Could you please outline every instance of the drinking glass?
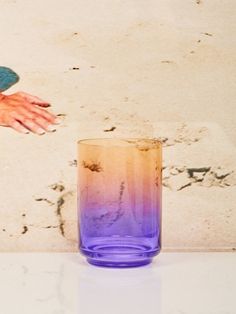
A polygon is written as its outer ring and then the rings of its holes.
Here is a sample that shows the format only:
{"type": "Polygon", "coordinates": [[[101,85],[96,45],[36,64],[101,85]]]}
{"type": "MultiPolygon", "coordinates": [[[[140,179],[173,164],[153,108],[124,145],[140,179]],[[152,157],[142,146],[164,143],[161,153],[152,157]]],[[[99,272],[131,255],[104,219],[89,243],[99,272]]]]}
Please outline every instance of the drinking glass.
{"type": "Polygon", "coordinates": [[[161,246],[161,184],[162,162],[161,143],[155,139],[127,138],[118,139],[104,138],[102,139],[86,139],[78,141],[78,213],[79,247],[81,253],[86,256],[88,262],[93,265],[109,267],[134,267],[149,264],[154,256],[160,252],[161,246]]]}

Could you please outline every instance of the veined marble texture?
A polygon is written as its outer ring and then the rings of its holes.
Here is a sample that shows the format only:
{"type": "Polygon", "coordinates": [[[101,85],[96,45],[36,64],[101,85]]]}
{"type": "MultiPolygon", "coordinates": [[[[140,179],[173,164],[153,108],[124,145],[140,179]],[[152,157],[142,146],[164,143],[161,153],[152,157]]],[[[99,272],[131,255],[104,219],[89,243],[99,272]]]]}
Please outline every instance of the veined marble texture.
{"type": "Polygon", "coordinates": [[[55,133],[40,136],[19,134],[10,129],[0,127],[0,251],[58,251],[65,252],[77,250],[76,168],[77,152],[76,143],[78,139],[93,137],[156,137],[163,140],[163,249],[172,251],[185,250],[235,251],[236,247],[236,159],[235,94],[236,63],[235,22],[233,14],[236,10],[236,4],[232,1],[184,1],[178,0],[138,1],[60,1],[8,1],[1,3],[0,19],[1,51],[1,65],[12,67],[22,78],[8,93],[23,90],[50,101],[54,112],[61,115],[63,121],[55,133]]]}

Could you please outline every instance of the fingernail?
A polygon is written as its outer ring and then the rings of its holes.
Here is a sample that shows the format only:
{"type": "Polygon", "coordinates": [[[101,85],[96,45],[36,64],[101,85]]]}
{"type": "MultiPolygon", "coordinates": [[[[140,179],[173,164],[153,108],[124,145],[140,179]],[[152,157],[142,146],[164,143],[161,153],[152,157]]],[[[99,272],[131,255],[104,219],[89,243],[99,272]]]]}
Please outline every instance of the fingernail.
{"type": "Polygon", "coordinates": [[[42,128],[38,128],[37,131],[38,134],[41,135],[45,134],[45,132],[42,128]]]}
{"type": "Polygon", "coordinates": [[[50,125],[47,127],[47,131],[51,132],[55,132],[56,130],[56,128],[54,126],[50,125]]]}
{"type": "Polygon", "coordinates": [[[21,131],[25,134],[29,134],[30,132],[27,130],[23,130],[21,131]]]}

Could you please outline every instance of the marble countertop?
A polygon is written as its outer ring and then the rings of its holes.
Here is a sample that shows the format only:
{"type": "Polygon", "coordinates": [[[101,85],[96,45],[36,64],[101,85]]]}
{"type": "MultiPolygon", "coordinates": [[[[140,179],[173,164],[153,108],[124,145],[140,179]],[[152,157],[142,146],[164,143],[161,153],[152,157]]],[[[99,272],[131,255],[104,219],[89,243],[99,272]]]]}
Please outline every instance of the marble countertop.
{"type": "Polygon", "coordinates": [[[142,268],[124,269],[110,269],[100,268],[88,265],[79,254],[43,253],[0,253],[0,305],[2,314],[119,314],[236,314],[235,294],[236,290],[236,253],[162,253],[155,259],[153,264],[142,268]]]}

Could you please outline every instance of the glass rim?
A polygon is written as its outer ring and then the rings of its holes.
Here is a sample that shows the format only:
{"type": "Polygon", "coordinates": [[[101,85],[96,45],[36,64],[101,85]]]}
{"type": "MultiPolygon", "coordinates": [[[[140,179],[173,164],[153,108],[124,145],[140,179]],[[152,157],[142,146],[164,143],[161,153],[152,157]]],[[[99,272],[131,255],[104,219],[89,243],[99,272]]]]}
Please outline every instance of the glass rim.
{"type": "MultiPolygon", "coordinates": [[[[135,137],[122,137],[114,138],[103,137],[99,138],[87,138],[81,139],[77,141],[77,144],[82,145],[100,146],[104,146],[104,145],[96,143],[98,141],[103,141],[107,142],[112,141],[135,141],[135,143],[131,143],[127,142],[130,144],[136,144],[140,141],[141,143],[142,141],[146,143],[147,144],[157,144],[161,146],[162,146],[162,142],[160,139],[156,138],[152,137],[154,138],[135,137]],[[91,142],[95,142],[94,144],[91,142]]],[[[115,145],[114,145],[112,146],[117,146],[115,145]]]]}

